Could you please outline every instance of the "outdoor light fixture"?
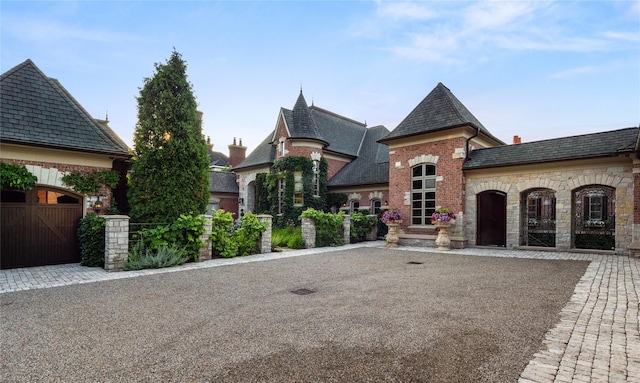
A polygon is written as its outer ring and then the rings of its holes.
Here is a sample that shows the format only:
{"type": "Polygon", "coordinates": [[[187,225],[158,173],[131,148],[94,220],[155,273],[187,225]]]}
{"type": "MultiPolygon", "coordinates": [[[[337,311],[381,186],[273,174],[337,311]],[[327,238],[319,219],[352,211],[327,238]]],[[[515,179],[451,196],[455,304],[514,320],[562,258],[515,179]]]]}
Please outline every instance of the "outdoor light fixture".
{"type": "Polygon", "coordinates": [[[99,195],[94,203],[93,208],[96,214],[97,214],[102,210],[103,206],[103,202],[101,201],[99,195]]]}

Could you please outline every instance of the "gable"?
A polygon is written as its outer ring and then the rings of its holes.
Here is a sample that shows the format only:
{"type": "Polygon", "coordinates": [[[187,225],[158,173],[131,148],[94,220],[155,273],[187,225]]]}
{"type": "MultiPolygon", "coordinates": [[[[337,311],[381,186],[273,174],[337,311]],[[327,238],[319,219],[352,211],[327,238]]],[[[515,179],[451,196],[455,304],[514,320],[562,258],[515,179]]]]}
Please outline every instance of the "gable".
{"type": "Polygon", "coordinates": [[[128,157],[128,146],[111,130],[106,121],[93,119],[86,111],[57,80],[49,78],[40,71],[31,60],[27,60],[3,74],[0,78],[0,110],[0,139],[4,142],[32,146],[36,146],[113,155],[119,157],[128,157]]]}
{"type": "Polygon", "coordinates": [[[379,141],[386,142],[397,139],[434,132],[456,127],[469,126],[474,128],[493,139],[499,143],[503,143],[489,133],[489,132],[480,122],[455,96],[448,88],[441,83],[438,84],[407,116],[390,134],[379,141]]]}

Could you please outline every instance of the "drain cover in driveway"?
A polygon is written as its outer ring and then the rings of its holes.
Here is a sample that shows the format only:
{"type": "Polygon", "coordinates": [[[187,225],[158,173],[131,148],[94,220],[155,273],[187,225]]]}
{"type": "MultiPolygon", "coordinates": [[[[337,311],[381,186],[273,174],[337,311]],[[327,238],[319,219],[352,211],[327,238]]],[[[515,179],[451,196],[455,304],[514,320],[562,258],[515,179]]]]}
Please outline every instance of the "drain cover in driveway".
{"type": "Polygon", "coordinates": [[[418,265],[423,264],[423,262],[411,261],[409,262],[407,262],[407,264],[418,265]]]}
{"type": "Polygon", "coordinates": [[[315,291],[310,289],[302,288],[300,289],[292,290],[291,292],[298,295],[306,295],[310,294],[315,293],[315,291]]]}

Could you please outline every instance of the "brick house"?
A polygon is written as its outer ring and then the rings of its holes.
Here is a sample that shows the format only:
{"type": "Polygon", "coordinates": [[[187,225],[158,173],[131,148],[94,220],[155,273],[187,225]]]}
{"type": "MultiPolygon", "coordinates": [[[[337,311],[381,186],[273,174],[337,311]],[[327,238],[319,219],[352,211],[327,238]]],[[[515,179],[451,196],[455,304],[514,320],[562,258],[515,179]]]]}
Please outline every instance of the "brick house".
{"type": "Polygon", "coordinates": [[[313,105],[308,106],[301,90],[293,109],[280,108],[274,130],[238,165],[233,167],[238,179],[240,210],[255,212],[256,205],[255,182],[257,173],[271,173],[272,166],[279,158],[299,156],[307,158],[316,163],[324,159],[328,165],[327,174],[327,192],[346,194],[347,201],[342,208],[348,211],[374,212],[379,210],[388,199],[388,149],[377,141],[390,132],[383,126],[369,127],[365,124],[313,105]]]}
{"type": "Polygon", "coordinates": [[[448,89],[440,82],[392,132],[379,141],[389,146],[389,206],[400,210],[406,218],[401,226],[400,244],[432,246],[437,233],[429,218],[437,207],[447,207],[459,215],[450,235],[454,247],[489,246],[512,248],[550,248],[562,251],[577,250],[601,251],[623,254],[636,251],[640,218],[639,136],[637,127],[522,144],[516,135],[513,145],[506,145],[492,135],[448,89]]]}
{"type": "Polygon", "coordinates": [[[94,119],[57,80],[46,76],[30,59],[3,73],[0,79],[0,161],[23,165],[37,177],[36,188],[25,192],[17,190],[2,190],[1,205],[2,244],[0,263],[0,268],[9,268],[75,262],[80,260],[76,240],[77,221],[88,211],[93,211],[94,202],[99,198],[103,203],[102,213],[112,204],[113,198],[126,192],[126,178],[113,191],[103,185],[96,195],[81,195],[64,185],[61,180],[64,173],[74,171],[90,173],[106,170],[115,170],[124,175],[127,169],[128,147],[108,126],[108,120],[94,119]]]}

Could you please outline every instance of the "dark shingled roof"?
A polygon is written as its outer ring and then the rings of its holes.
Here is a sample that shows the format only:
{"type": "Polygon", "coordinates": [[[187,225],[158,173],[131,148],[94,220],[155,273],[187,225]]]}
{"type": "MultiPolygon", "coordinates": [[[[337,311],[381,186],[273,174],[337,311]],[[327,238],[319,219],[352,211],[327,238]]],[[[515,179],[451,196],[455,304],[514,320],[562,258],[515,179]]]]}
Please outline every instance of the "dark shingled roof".
{"type": "Polygon", "coordinates": [[[57,80],[48,77],[29,59],[4,73],[0,79],[0,138],[3,142],[20,144],[113,155],[120,157],[128,157],[128,146],[109,127],[106,121],[95,120],[88,113],[57,80]]]}
{"type": "Polygon", "coordinates": [[[219,193],[239,193],[239,189],[236,180],[236,174],[231,172],[209,171],[209,182],[210,192],[219,193]]]}
{"type": "Polygon", "coordinates": [[[233,168],[234,170],[238,169],[247,168],[255,166],[262,166],[269,165],[269,166],[275,162],[276,154],[276,148],[271,144],[274,133],[272,130],[271,133],[239,164],[233,168]]]}
{"type": "Polygon", "coordinates": [[[317,126],[305,100],[301,90],[298,98],[293,108],[292,117],[293,124],[288,124],[290,132],[291,138],[300,138],[313,139],[326,142],[322,137],[317,128],[317,126]]]}
{"type": "Polygon", "coordinates": [[[328,181],[328,186],[332,187],[388,183],[389,179],[389,153],[388,146],[376,142],[390,132],[383,126],[377,126],[367,129],[365,137],[358,157],[344,167],[328,181]]]}
{"type": "Polygon", "coordinates": [[[517,144],[475,150],[471,152],[469,158],[463,166],[463,170],[467,170],[508,166],[531,164],[580,159],[607,157],[621,154],[637,152],[638,134],[639,128],[633,127],[613,131],[603,132],[517,144]]]}
{"type": "MultiPolygon", "coordinates": [[[[326,146],[325,150],[355,158],[359,156],[360,149],[367,130],[366,125],[315,106],[308,107],[301,92],[292,111],[282,107],[280,111],[289,129],[290,138],[316,139],[323,142],[326,146]]],[[[276,132],[274,129],[235,169],[239,169],[262,165],[270,165],[275,161],[276,155],[275,147],[271,143],[276,132]]]]}
{"type": "Polygon", "coordinates": [[[477,128],[482,132],[500,142],[497,138],[493,137],[489,132],[479,121],[453,94],[448,88],[440,82],[413,110],[392,132],[381,140],[382,143],[391,140],[406,137],[457,127],[468,125],[477,128]]]}
{"type": "Polygon", "coordinates": [[[224,154],[220,152],[209,150],[210,166],[224,167],[228,167],[230,164],[229,158],[224,154]]]}

